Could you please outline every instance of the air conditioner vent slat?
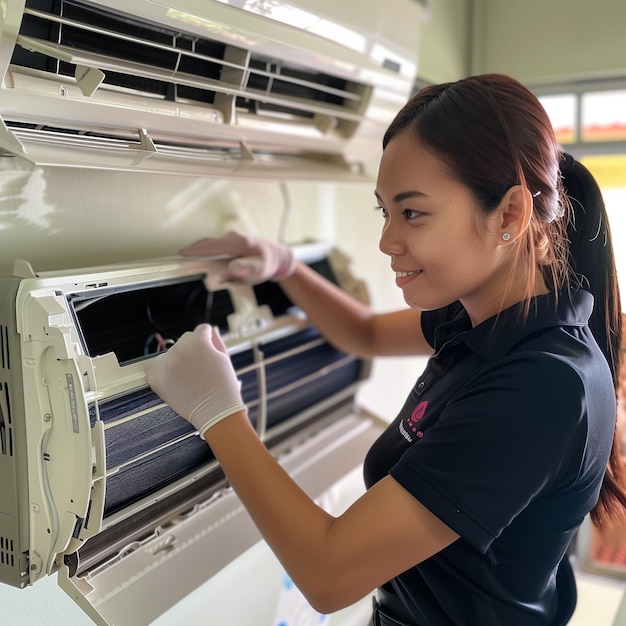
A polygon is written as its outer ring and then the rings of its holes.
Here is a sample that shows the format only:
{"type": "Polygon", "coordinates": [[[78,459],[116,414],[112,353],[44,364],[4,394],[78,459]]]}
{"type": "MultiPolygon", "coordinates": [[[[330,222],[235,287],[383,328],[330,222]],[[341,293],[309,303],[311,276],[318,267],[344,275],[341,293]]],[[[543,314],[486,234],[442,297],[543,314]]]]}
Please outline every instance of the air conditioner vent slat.
{"type": "Polygon", "coordinates": [[[14,540],[8,537],[0,536],[0,566],[7,566],[11,568],[15,565],[15,559],[14,540]]]}
{"type": "Polygon", "coordinates": [[[9,344],[9,340],[8,329],[6,326],[0,326],[0,368],[4,370],[9,370],[11,366],[9,344]]]}
{"type": "MultiPolygon", "coordinates": [[[[104,70],[121,71],[126,70],[129,84],[134,80],[144,78],[156,78],[176,84],[191,84],[201,88],[234,93],[241,95],[252,94],[256,91],[271,99],[273,94],[290,94],[301,99],[306,94],[305,100],[315,100],[341,106],[343,100],[361,101],[362,95],[356,92],[347,91],[341,87],[342,80],[319,74],[316,81],[312,80],[311,75],[294,69],[281,67],[275,63],[259,58],[253,58],[249,66],[221,61],[218,69],[216,58],[195,54],[186,54],[182,56],[183,61],[174,69],[153,64],[154,58],[149,55],[134,54],[137,60],[115,56],[104,56],[96,52],[48,42],[35,38],[22,36],[19,41],[24,41],[26,47],[31,41],[34,46],[46,47],[56,52],[60,58],[71,58],[73,63],[92,64],[104,70]],[[248,76],[247,91],[234,82],[224,80],[227,68],[248,76]],[[141,55],[153,62],[148,63],[138,60],[141,55]]],[[[64,76],[73,76],[72,64],[62,61],[58,73],[64,76]]],[[[233,76],[232,70],[227,76],[233,76]]]]}
{"type": "Polygon", "coordinates": [[[0,455],[13,457],[13,421],[11,413],[11,406],[9,394],[9,389],[7,383],[0,382],[0,455]]]}
{"type": "Polygon", "coordinates": [[[229,175],[259,177],[266,180],[268,176],[287,176],[297,173],[300,179],[305,171],[310,179],[320,179],[327,180],[329,176],[336,178],[340,169],[345,180],[360,182],[369,180],[363,170],[346,162],[340,162],[340,155],[333,159],[321,158],[298,147],[257,144],[253,146],[253,161],[249,158],[251,147],[233,140],[221,138],[212,142],[205,140],[184,144],[163,139],[154,140],[156,152],[147,152],[141,148],[139,135],[105,134],[26,123],[7,122],[7,126],[19,140],[25,142],[31,151],[36,149],[36,161],[45,165],[74,165],[79,154],[81,167],[102,167],[103,162],[110,168],[138,171],[156,172],[166,174],[203,175],[208,169],[223,176],[229,175]]]}
{"type": "Polygon", "coordinates": [[[348,125],[343,129],[346,135],[359,119],[368,90],[366,86],[338,77],[268,58],[222,42],[175,30],[70,0],[60,0],[48,11],[41,9],[37,0],[28,0],[20,33],[22,41],[32,40],[41,42],[51,50],[58,50],[57,60],[41,52],[26,52],[17,45],[12,61],[13,65],[53,73],[65,78],[74,75],[74,65],[61,60],[71,55],[72,63],[94,66],[106,73],[102,88],[122,88],[143,96],[147,94],[169,100],[213,105],[218,92],[237,98],[237,106],[255,115],[290,115],[299,120],[312,120],[317,115],[333,116],[348,125]]]}
{"type": "MultiPolygon", "coordinates": [[[[27,9],[24,13],[40,19],[53,22],[64,27],[67,44],[72,48],[101,54],[108,47],[116,53],[112,56],[119,56],[120,49],[127,51],[126,59],[132,61],[134,57],[138,62],[155,61],[154,53],[162,55],[162,59],[171,59],[171,70],[178,69],[182,59],[194,59],[200,62],[211,63],[217,65],[236,67],[236,64],[231,64],[223,58],[225,48],[225,44],[208,41],[204,42],[183,36],[178,33],[172,33],[170,38],[159,41],[134,37],[128,34],[105,29],[100,26],[94,26],[41,12],[27,9]],[[103,39],[108,42],[109,46],[103,47],[103,39]]],[[[22,34],[26,34],[30,29],[24,25],[22,34]]],[[[41,35],[36,31],[32,36],[37,37],[41,35]]]]}

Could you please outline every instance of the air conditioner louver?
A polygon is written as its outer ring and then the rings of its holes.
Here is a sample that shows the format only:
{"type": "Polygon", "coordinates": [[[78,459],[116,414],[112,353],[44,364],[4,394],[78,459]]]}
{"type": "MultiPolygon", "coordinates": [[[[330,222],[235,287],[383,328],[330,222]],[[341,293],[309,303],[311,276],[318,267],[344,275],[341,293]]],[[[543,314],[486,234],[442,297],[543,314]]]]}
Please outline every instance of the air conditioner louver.
{"type": "Polygon", "coordinates": [[[29,8],[25,10],[20,36],[12,61],[13,65],[50,72],[61,77],[74,77],[74,66],[37,51],[37,44],[44,43],[59,51],[84,62],[90,62],[107,73],[103,83],[112,88],[121,88],[143,96],[150,96],[178,102],[215,104],[220,95],[235,99],[235,104],[256,115],[263,115],[265,111],[312,119],[318,114],[335,115],[341,121],[352,122],[359,117],[354,113],[359,107],[367,89],[365,85],[300,68],[291,68],[269,58],[257,57],[243,49],[207,39],[192,37],[183,32],[168,31],[156,25],[139,21],[68,0],[53,5],[54,13],[29,8]],[[29,44],[36,52],[28,51],[29,44]]]}
{"type": "MultiPolygon", "coordinates": [[[[177,6],[138,0],[121,9],[117,0],[102,2],[26,0],[18,33],[2,33],[16,41],[7,62],[0,115],[5,125],[0,147],[39,164],[169,171],[173,160],[181,160],[180,170],[205,174],[213,166],[214,172],[288,176],[290,172],[305,178],[332,178],[333,170],[340,177],[364,178],[363,164],[377,149],[385,126],[411,91],[413,59],[407,55],[404,64],[395,59],[371,60],[369,50],[378,44],[364,35],[365,49],[359,53],[306,31],[275,23],[224,3],[206,0],[196,8],[196,16],[177,6]],[[126,159],[111,154],[111,143],[123,139],[128,143],[115,146],[126,150],[126,159]],[[140,144],[139,132],[150,138],[150,151],[140,144]],[[72,137],[71,146],[59,146],[58,137],[72,137]],[[229,168],[233,160],[244,166],[229,168]],[[93,154],[102,147],[100,159],[93,154]]],[[[393,1],[413,6],[417,25],[420,6],[408,0],[393,1]]]]}

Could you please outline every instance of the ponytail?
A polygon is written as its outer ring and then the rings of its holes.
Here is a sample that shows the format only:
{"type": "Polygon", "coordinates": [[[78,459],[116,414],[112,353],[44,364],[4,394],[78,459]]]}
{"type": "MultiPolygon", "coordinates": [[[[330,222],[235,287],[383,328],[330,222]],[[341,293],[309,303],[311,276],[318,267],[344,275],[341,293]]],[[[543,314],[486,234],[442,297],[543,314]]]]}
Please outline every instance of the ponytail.
{"type": "MultiPolygon", "coordinates": [[[[621,306],[610,229],[602,194],[594,178],[586,168],[569,155],[563,154],[561,162],[562,183],[571,209],[571,217],[568,229],[569,247],[569,263],[571,267],[574,287],[582,287],[593,293],[595,305],[589,321],[589,326],[609,365],[617,394],[620,373],[622,328],[621,306]]],[[[613,445],[598,501],[591,513],[591,520],[600,527],[611,519],[623,517],[626,507],[626,464],[621,454],[621,446],[617,431],[614,431],[613,445]]]]}

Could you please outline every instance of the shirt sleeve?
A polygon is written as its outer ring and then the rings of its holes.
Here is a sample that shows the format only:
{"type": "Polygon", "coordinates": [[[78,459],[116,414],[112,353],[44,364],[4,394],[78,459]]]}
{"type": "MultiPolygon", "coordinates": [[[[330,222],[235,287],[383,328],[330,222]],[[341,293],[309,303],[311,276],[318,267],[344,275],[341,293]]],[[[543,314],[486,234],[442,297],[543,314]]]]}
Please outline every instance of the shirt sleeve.
{"type": "Polygon", "coordinates": [[[451,391],[451,398],[435,423],[424,431],[423,437],[408,449],[390,472],[395,479],[434,514],[483,553],[520,512],[543,491],[579,473],[579,463],[585,449],[587,435],[585,397],[582,381],[574,369],[560,360],[533,353],[507,357],[462,384],[460,389],[451,391]]]}

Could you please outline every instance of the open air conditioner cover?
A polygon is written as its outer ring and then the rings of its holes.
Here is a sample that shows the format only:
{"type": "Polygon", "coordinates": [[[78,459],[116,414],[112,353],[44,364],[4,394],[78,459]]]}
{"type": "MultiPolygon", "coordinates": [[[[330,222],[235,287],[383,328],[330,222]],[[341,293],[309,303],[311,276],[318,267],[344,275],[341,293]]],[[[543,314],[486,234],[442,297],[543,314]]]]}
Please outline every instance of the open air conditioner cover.
{"type": "Polygon", "coordinates": [[[28,0],[7,3],[0,39],[0,149],[40,164],[203,174],[360,180],[367,176],[367,162],[377,154],[384,129],[410,94],[415,76],[421,17],[424,7],[415,0],[393,0],[368,5],[367,11],[357,11],[350,2],[254,2],[239,0],[168,1],[138,0],[28,0]]]}
{"type": "MultiPolygon", "coordinates": [[[[270,451],[312,497],[317,497],[359,464],[379,429],[370,418],[354,409],[356,386],[368,375],[369,362],[335,350],[293,305],[276,283],[211,290],[204,260],[175,258],[36,275],[26,263],[16,263],[16,276],[0,279],[0,582],[17,587],[29,586],[57,571],[61,585],[97,623],[134,626],[149,623],[261,538],[226,481],[210,449],[192,428],[145,385],[144,364],[197,324],[206,322],[219,327],[241,384],[250,419],[270,451]]],[[[345,258],[335,253],[309,259],[309,265],[353,294],[364,293],[361,282],[346,279],[345,258]]]]}

